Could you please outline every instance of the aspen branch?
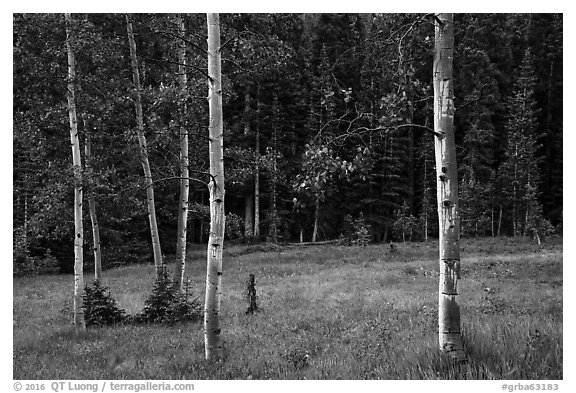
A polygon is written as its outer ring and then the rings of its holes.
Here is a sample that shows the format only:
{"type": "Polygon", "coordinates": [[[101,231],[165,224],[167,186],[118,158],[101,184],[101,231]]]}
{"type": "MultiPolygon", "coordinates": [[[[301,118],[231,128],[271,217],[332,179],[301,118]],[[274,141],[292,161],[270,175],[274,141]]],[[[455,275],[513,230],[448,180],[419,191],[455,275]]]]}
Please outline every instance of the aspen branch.
{"type": "Polygon", "coordinates": [[[153,180],[152,183],[142,188],[147,188],[153,186],[153,184],[171,180],[189,180],[197,182],[202,184],[208,187],[208,183],[196,178],[187,177],[173,176],[169,176],[171,177],[167,177],[159,179],[153,180]]]}
{"type": "Polygon", "coordinates": [[[459,107],[455,108],[455,112],[462,109],[467,107],[475,103],[480,101],[485,98],[485,97],[483,93],[485,86],[482,86],[482,87],[480,91],[480,96],[477,98],[466,103],[459,107]]]}
{"type": "Polygon", "coordinates": [[[181,40],[182,41],[197,49],[203,53],[203,54],[207,54],[207,50],[201,47],[197,44],[193,42],[188,40],[177,34],[171,32],[159,30],[158,30],[153,33],[167,35],[181,40]]]}
{"type": "Polygon", "coordinates": [[[221,45],[220,46],[218,49],[219,52],[221,52],[223,48],[227,45],[232,41],[238,37],[244,34],[251,33],[251,32],[247,30],[241,31],[243,32],[238,33],[229,39],[221,45]]]}
{"type": "Polygon", "coordinates": [[[398,129],[406,127],[410,127],[419,128],[429,132],[438,137],[444,137],[444,133],[438,132],[431,128],[423,125],[408,123],[410,124],[404,124],[394,127],[394,129],[398,129]]]}
{"type": "Polygon", "coordinates": [[[233,61],[228,59],[222,59],[222,62],[227,62],[232,64],[242,71],[248,73],[250,73],[255,72],[246,69],[240,66],[240,65],[233,61]]]}

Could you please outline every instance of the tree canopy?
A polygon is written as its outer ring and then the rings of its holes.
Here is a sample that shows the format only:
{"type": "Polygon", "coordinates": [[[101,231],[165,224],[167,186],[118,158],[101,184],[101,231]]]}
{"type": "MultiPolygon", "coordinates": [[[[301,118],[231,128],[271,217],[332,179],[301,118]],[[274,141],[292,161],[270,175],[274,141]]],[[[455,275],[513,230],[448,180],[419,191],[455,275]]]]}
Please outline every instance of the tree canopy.
{"type": "MultiPolygon", "coordinates": [[[[227,236],[230,240],[253,241],[243,227],[255,223],[241,218],[255,213],[246,207],[258,188],[260,237],[283,242],[336,239],[345,233],[346,222],[363,217],[373,242],[408,239],[405,220],[410,217],[410,240],[437,236],[432,132],[432,70],[433,28],[428,14],[221,14],[222,94],[224,108],[227,236]]],[[[561,14],[462,14],[455,17],[454,83],[455,105],[455,129],[463,236],[530,235],[544,226],[548,232],[562,228],[563,19],[561,14]]],[[[38,269],[52,266],[70,272],[73,266],[73,205],[74,181],[66,101],[67,83],[66,31],[63,14],[13,14],[13,219],[15,257],[25,249],[38,269]]],[[[90,173],[84,173],[83,186],[90,190],[98,207],[103,266],[153,260],[146,206],[146,185],[141,173],[130,52],[123,14],[74,14],[72,29],[76,68],[75,90],[80,142],[84,145],[89,126],[91,147],[90,173]]],[[[190,198],[187,239],[194,244],[208,240],[208,125],[205,15],[182,14],[185,29],[180,28],[171,14],[134,14],[132,18],[140,70],[143,117],[155,195],[160,240],[165,254],[175,254],[181,169],[180,150],[181,126],[185,126],[189,141],[190,198]],[[186,74],[186,89],[179,83],[182,71],[186,74]],[[184,45],[186,64],[182,64],[179,50],[184,45]]]]}

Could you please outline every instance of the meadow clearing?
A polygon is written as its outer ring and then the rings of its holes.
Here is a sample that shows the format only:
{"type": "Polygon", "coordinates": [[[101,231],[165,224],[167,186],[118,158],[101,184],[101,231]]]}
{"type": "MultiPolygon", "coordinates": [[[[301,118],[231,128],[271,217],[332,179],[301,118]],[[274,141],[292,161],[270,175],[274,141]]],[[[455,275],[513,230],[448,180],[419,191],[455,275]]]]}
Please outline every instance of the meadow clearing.
{"type": "MultiPolygon", "coordinates": [[[[224,362],[212,364],[205,361],[202,323],[180,323],[169,326],[124,324],[111,327],[90,328],[84,333],[75,332],[71,322],[73,279],[72,275],[50,275],[14,278],[13,301],[13,379],[184,379],[188,380],[223,379],[563,379],[562,239],[554,239],[539,247],[523,239],[462,239],[462,279],[460,283],[460,298],[463,332],[469,359],[465,365],[451,365],[437,350],[437,317],[438,251],[436,242],[398,244],[394,251],[387,244],[353,247],[331,245],[303,246],[236,245],[225,248],[222,305],[224,362]],[[249,274],[255,274],[260,312],[247,316],[246,284],[249,274]]],[[[104,270],[104,282],[121,308],[131,315],[141,310],[153,284],[154,266],[143,264],[104,270]]],[[[206,262],[204,249],[190,250],[187,270],[194,291],[203,303],[206,262]]],[[[89,282],[93,276],[87,272],[85,280],[89,282]]]]}

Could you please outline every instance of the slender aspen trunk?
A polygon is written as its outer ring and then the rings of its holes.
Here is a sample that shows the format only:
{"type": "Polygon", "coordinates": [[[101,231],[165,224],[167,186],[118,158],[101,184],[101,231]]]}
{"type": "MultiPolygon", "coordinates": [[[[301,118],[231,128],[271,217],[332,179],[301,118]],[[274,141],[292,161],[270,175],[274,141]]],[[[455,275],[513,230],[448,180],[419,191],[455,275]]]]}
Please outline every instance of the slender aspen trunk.
{"type": "Polygon", "coordinates": [[[72,150],[72,156],[74,172],[74,253],[75,257],[74,270],[74,289],[73,306],[74,324],[78,330],[86,330],[84,315],[82,293],[84,289],[83,264],[83,246],[84,240],[82,214],[83,183],[81,158],[75,98],[75,59],[72,44],[72,19],[71,14],[65,13],[66,29],[66,43],[68,59],[68,73],[67,96],[70,130],[70,138],[72,150]]]}
{"type": "Polygon", "coordinates": [[[491,209],[491,236],[494,237],[495,237],[495,233],[494,224],[495,224],[494,219],[494,207],[492,204],[491,209]]]}
{"type": "MultiPolygon", "coordinates": [[[[181,116],[180,133],[180,195],[178,211],[178,221],[176,251],[176,260],[174,282],[175,287],[178,291],[183,287],[185,275],[186,259],[186,248],[187,228],[189,201],[189,141],[187,129],[185,127],[185,118],[187,110],[186,104],[184,104],[181,116]]],[[[178,76],[180,88],[185,93],[187,89],[186,64],[186,47],[184,42],[180,39],[178,47],[178,62],[180,63],[178,67],[178,76]]],[[[180,37],[185,37],[186,33],[184,21],[181,14],[178,14],[176,18],[180,37]]]]}
{"type": "Polygon", "coordinates": [[[219,14],[207,13],[208,39],[208,63],[209,85],[208,97],[209,107],[209,136],[210,172],[212,179],[209,184],[211,220],[207,254],[207,268],[204,327],[205,339],[205,358],[210,361],[220,361],[222,357],[222,349],[220,319],[220,309],[222,285],[222,255],[225,225],[224,204],[224,193],[223,129],[221,70],[220,35],[219,14]]]}
{"type": "Polygon", "coordinates": [[[260,147],[260,111],[261,107],[260,98],[260,88],[258,85],[257,92],[257,115],[258,117],[256,125],[256,137],[255,146],[256,154],[255,175],[254,198],[254,235],[257,239],[260,235],[260,178],[259,169],[260,147]]]}
{"type": "Polygon", "coordinates": [[[458,294],[457,284],[460,277],[460,259],[458,203],[458,186],[456,156],[453,125],[454,118],[453,83],[452,69],[454,40],[453,29],[453,14],[438,14],[439,21],[435,29],[435,44],[433,77],[434,83],[434,128],[437,134],[435,138],[435,147],[437,182],[437,199],[438,203],[440,271],[439,280],[439,348],[455,361],[465,361],[465,356],[461,334],[460,309],[457,302],[458,294]]]}
{"type": "Polygon", "coordinates": [[[318,234],[319,215],[320,205],[320,197],[316,195],[315,203],[314,224],[312,238],[312,242],[316,242],[318,234]]]}
{"type": "MultiPolygon", "coordinates": [[[[94,256],[95,278],[96,282],[102,280],[102,272],[101,251],[99,227],[96,209],[95,194],[93,188],[89,188],[87,198],[88,199],[89,213],[91,222],[93,239],[93,252],[94,256]]],[[[88,177],[92,175],[93,171],[91,164],[92,157],[91,152],[91,134],[87,120],[84,120],[85,138],[85,164],[86,174],[88,177]]]]}
{"type": "Polygon", "coordinates": [[[146,139],[144,131],[144,124],[141,97],[141,88],[137,56],[132,22],[129,14],[126,14],[127,33],[129,42],[134,88],[134,98],[136,117],[138,137],[140,152],[141,162],[143,169],[146,187],[148,212],[149,221],[156,273],[159,276],[164,265],[162,255],[158,229],[156,215],[154,193],[152,176],[148,156],[148,152],[146,139]]]}

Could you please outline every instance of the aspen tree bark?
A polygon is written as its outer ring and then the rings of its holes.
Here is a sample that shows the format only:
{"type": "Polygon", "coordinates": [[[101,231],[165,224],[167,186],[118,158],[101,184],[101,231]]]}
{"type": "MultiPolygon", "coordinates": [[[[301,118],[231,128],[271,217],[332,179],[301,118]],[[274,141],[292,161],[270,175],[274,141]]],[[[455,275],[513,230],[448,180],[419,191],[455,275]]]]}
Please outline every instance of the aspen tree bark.
{"type": "Polygon", "coordinates": [[[67,96],[70,130],[70,138],[72,150],[72,156],[74,172],[74,253],[75,257],[74,270],[74,287],[73,308],[74,324],[77,329],[82,330],[86,330],[84,315],[82,293],[84,289],[83,264],[83,247],[84,237],[83,233],[82,210],[83,187],[82,169],[79,136],[78,131],[76,106],[75,101],[75,59],[72,44],[72,18],[70,13],[65,13],[66,31],[66,43],[68,62],[68,73],[67,96]]]}
{"type": "MultiPolygon", "coordinates": [[[[178,222],[176,252],[176,261],[174,283],[176,289],[180,290],[183,286],[185,274],[186,260],[186,246],[189,197],[189,141],[187,129],[185,127],[186,105],[184,102],[180,130],[180,195],[178,211],[178,222]]],[[[179,64],[178,69],[178,77],[181,91],[185,92],[187,88],[186,65],[186,47],[184,41],[180,40],[178,47],[178,60],[179,64]]],[[[177,14],[177,23],[180,37],[184,37],[186,33],[184,21],[181,14],[177,14]]]]}
{"type": "MultiPolygon", "coordinates": [[[[99,226],[97,216],[94,190],[90,187],[87,197],[88,200],[89,212],[91,222],[93,239],[93,252],[94,256],[95,278],[96,281],[100,281],[102,277],[101,248],[100,241],[99,226]]],[[[91,150],[91,135],[88,123],[85,119],[84,121],[85,137],[85,167],[87,176],[91,176],[93,172],[91,164],[92,157],[91,150]]]]}
{"type": "Polygon", "coordinates": [[[220,314],[222,271],[222,255],[225,225],[224,204],[224,193],[223,132],[221,70],[220,36],[219,15],[215,13],[207,13],[208,39],[208,63],[209,85],[208,95],[209,109],[209,137],[210,173],[212,178],[209,183],[210,201],[210,229],[207,253],[207,273],[204,318],[205,350],[206,361],[220,361],[222,357],[220,314]]]}
{"type": "Polygon", "coordinates": [[[460,309],[457,302],[458,296],[458,281],[460,277],[460,259],[458,201],[458,187],[456,155],[453,124],[454,120],[453,79],[452,71],[454,40],[453,29],[453,14],[438,14],[439,20],[435,28],[435,44],[433,72],[434,92],[434,110],[435,150],[437,181],[437,192],[439,227],[439,262],[440,266],[439,283],[439,349],[450,356],[453,361],[458,362],[465,361],[465,356],[461,334],[460,309]]]}
{"type": "Polygon", "coordinates": [[[148,156],[147,142],[144,131],[144,124],[141,97],[141,88],[135,40],[134,37],[133,26],[130,15],[126,14],[127,33],[129,42],[131,63],[134,87],[134,100],[137,126],[138,140],[140,151],[141,162],[143,169],[147,195],[148,214],[156,273],[159,276],[164,265],[162,255],[158,229],[156,215],[154,193],[152,176],[148,156]]]}

